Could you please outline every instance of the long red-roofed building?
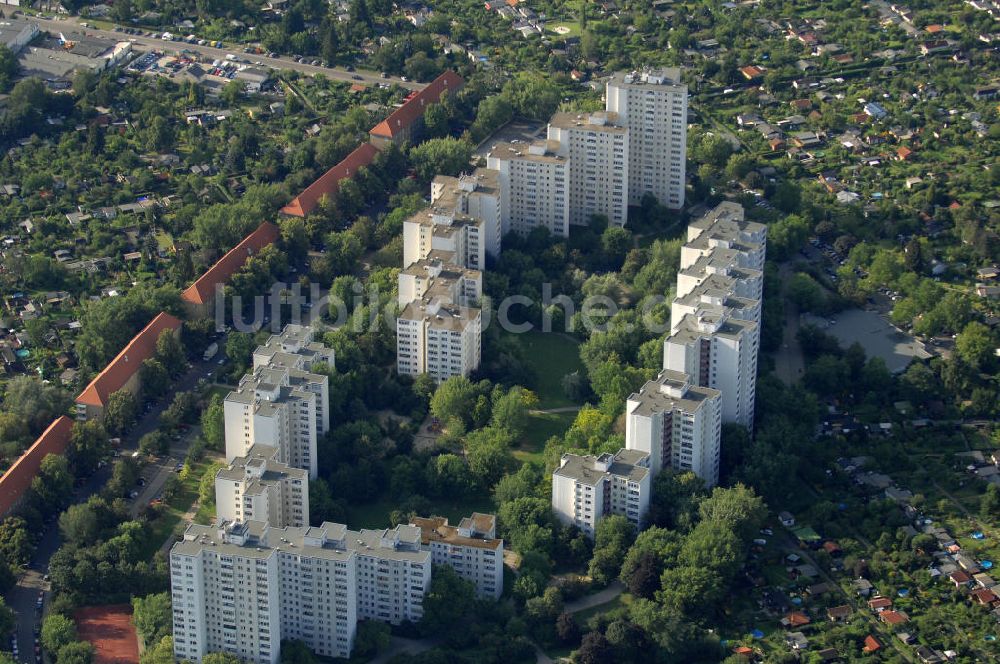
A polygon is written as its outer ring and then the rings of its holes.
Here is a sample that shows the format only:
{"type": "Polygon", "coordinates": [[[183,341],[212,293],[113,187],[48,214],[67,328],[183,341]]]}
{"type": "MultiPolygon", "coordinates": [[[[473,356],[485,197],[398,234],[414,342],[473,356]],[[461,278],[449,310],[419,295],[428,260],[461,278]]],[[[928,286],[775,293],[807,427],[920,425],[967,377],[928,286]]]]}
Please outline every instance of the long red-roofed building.
{"type": "Polygon", "coordinates": [[[244,266],[249,258],[277,240],[280,234],[278,227],[269,222],[264,222],[237,245],[223,256],[188,288],[182,293],[181,298],[189,317],[194,318],[202,318],[210,315],[214,304],[218,285],[223,285],[240,269],[244,266]]]}
{"type": "Polygon", "coordinates": [[[90,383],[76,398],[77,419],[88,419],[100,416],[113,393],[125,389],[134,394],[140,390],[140,369],[143,361],[154,356],[158,338],[165,329],[178,335],[183,321],[162,311],[126,345],[121,351],[90,383]]]}
{"type": "Polygon", "coordinates": [[[372,144],[380,148],[394,143],[398,145],[412,139],[420,126],[428,106],[439,102],[444,92],[457,92],[464,84],[464,79],[453,71],[449,70],[443,73],[423,89],[414,94],[384,120],[369,131],[372,144]]]}
{"type": "Polygon", "coordinates": [[[324,196],[333,197],[339,189],[340,182],[345,179],[353,178],[360,169],[371,164],[378,153],[378,149],[370,143],[363,143],[338,164],[332,167],[304,190],[286,206],[281,209],[282,213],[290,216],[305,217],[313,211],[324,196]]]}
{"type": "Polygon", "coordinates": [[[0,478],[0,517],[5,516],[20,503],[38,472],[42,461],[48,454],[63,455],[68,446],[72,430],[73,420],[66,416],[61,416],[52,422],[49,426],[0,478]]]}

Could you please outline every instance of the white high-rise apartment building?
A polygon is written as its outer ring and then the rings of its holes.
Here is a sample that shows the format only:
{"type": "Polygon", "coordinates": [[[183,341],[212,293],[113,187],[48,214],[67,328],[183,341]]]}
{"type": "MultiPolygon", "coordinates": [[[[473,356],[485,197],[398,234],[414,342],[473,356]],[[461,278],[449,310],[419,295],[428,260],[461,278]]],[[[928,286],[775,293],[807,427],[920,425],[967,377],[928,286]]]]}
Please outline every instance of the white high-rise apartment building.
{"type": "Polygon", "coordinates": [[[761,321],[762,307],[761,300],[742,297],[734,294],[736,284],[732,279],[718,275],[711,275],[685,295],[675,297],[671,305],[671,323],[678,324],[685,316],[696,313],[700,309],[710,309],[723,312],[733,318],[758,323],[757,332],[761,321]]]}
{"type": "Polygon", "coordinates": [[[423,547],[432,553],[432,564],[452,567],[459,576],[474,583],[479,597],[498,600],[503,592],[503,540],[496,538],[496,515],[484,514],[474,512],[471,516],[463,518],[457,527],[449,525],[447,518],[436,516],[411,518],[410,525],[421,528],[423,547]]]}
{"type": "Polygon", "coordinates": [[[626,409],[626,448],[648,455],[650,470],[654,476],[664,468],[692,472],[703,480],[710,489],[718,483],[720,456],[721,418],[721,397],[718,390],[692,385],[688,374],[665,370],[655,379],[644,384],[641,390],[628,398],[626,409]]]}
{"type": "Polygon", "coordinates": [[[613,75],[606,85],[606,111],[617,114],[619,124],[629,129],[628,163],[628,199],[630,204],[638,206],[644,194],[651,192],[663,206],[679,210],[684,204],[688,92],[686,86],[680,82],[680,70],[675,67],[635,72],[618,72],[613,75]]]}
{"type": "Polygon", "coordinates": [[[541,140],[529,144],[499,143],[493,146],[487,157],[487,167],[498,171],[502,200],[503,226],[504,232],[514,232],[522,236],[527,235],[537,227],[545,227],[556,237],[568,237],[570,223],[569,182],[571,163],[569,158],[560,154],[560,146],[554,141],[541,140]]]}
{"type": "Polygon", "coordinates": [[[398,276],[398,303],[401,308],[414,301],[425,299],[459,303],[470,305],[482,300],[483,276],[479,270],[458,267],[451,263],[438,258],[435,251],[429,258],[422,259],[404,268],[398,276]]]}
{"type": "Polygon", "coordinates": [[[629,167],[630,143],[629,130],[619,124],[618,113],[599,112],[587,114],[566,113],[560,112],[551,117],[548,127],[548,140],[557,142],[559,154],[567,158],[571,164],[569,171],[569,224],[586,225],[594,215],[606,215],[610,225],[624,226],[626,222],[629,192],[629,167]]]}
{"type": "Polygon", "coordinates": [[[751,429],[753,421],[757,366],[758,344],[757,323],[733,318],[720,308],[700,308],[693,314],[687,315],[673,326],[675,330],[664,342],[664,369],[688,374],[693,385],[713,388],[721,392],[722,406],[722,422],[727,423],[735,422],[751,429]]]}
{"type": "Polygon", "coordinates": [[[317,429],[321,435],[329,430],[328,389],[328,379],[316,380],[312,373],[314,365],[324,364],[331,369],[335,369],[335,355],[333,350],[314,340],[314,329],[310,326],[295,324],[287,324],[280,334],[270,336],[266,342],[253,351],[253,370],[262,367],[285,368],[291,370],[291,380],[301,389],[312,391],[317,395],[316,408],[317,429]]]}
{"type": "Polygon", "coordinates": [[[403,222],[403,234],[404,268],[422,259],[428,258],[433,252],[438,252],[456,266],[480,270],[485,269],[486,253],[486,225],[484,221],[470,216],[441,208],[431,208],[420,211],[403,222]]]}
{"type": "Polygon", "coordinates": [[[741,267],[763,271],[766,249],[767,228],[764,224],[744,220],[744,208],[738,204],[726,201],[720,204],[705,215],[688,226],[687,242],[682,246],[680,264],[682,270],[691,266],[700,258],[718,249],[731,249],[736,251],[737,264],[741,267]]]}
{"type": "Polygon", "coordinates": [[[403,222],[404,269],[423,259],[436,256],[459,267],[483,271],[487,255],[495,257],[500,254],[503,229],[503,211],[498,172],[488,169],[477,169],[472,173],[458,177],[438,176],[431,183],[431,207],[420,211],[403,222]]]}
{"type": "Polygon", "coordinates": [[[264,521],[274,527],[300,527],[309,525],[309,495],[308,472],[302,469],[290,467],[276,460],[277,449],[255,444],[246,456],[237,457],[226,467],[219,470],[215,477],[216,519],[223,521],[264,521]]]}
{"type": "MultiPolygon", "coordinates": [[[[500,255],[503,232],[503,210],[499,172],[490,169],[477,168],[470,174],[463,174],[458,177],[437,175],[431,183],[431,198],[432,206],[439,209],[450,210],[457,215],[466,215],[483,222],[483,242],[486,253],[494,258],[500,255]]],[[[483,266],[470,266],[481,270],[483,266]]]]}
{"type": "Polygon", "coordinates": [[[479,366],[481,358],[482,318],[481,309],[426,298],[409,303],[397,318],[397,372],[402,375],[429,374],[439,382],[453,376],[467,376],[479,366]]]}
{"type": "Polygon", "coordinates": [[[326,538],[329,523],[320,528],[273,529],[265,523],[256,521],[212,526],[189,525],[182,540],[172,546],[170,557],[174,652],[176,660],[199,662],[209,652],[227,652],[254,664],[277,664],[279,657],[282,639],[301,639],[313,652],[330,657],[350,657],[357,625],[357,560],[355,552],[346,546],[328,546],[326,538]]]}
{"type": "Polygon", "coordinates": [[[191,525],[170,553],[175,658],[198,662],[209,652],[227,652],[254,664],[277,664],[282,639],[301,640],[319,656],[349,658],[359,619],[371,619],[396,624],[419,621],[423,614],[422,602],[431,582],[431,553],[420,548],[420,528],[405,526],[379,531],[349,531],[345,525],[330,523],[308,528],[275,528],[258,521],[210,526],[191,525]]]}
{"type": "Polygon", "coordinates": [[[707,280],[712,279],[718,280],[723,278],[734,296],[760,301],[763,296],[763,271],[740,266],[741,257],[739,252],[732,249],[717,248],[699,257],[693,264],[678,271],[676,294],[679,298],[685,296],[707,280]]]}
{"type": "Polygon", "coordinates": [[[309,328],[289,325],[281,335],[275,335],[254,352],[254,371],[241,379],[237,390],[229,393],[224,402],[226,453],[227,463],[246,455],[254,445],[259,444],[277,449],[276,460],[289,466],[308,470],[310,478],[315,478],[317,471],[316,438],[329,430],[328,395],[328,379],[326,375],[312,373],[306,369],[321,361],[332,366],[334,358],[331,351],[311,341],[312,332],[309,328]]]}
{"type": "Polygon", "coordinates": [[[652,474],[649,467],[649,457],[644,453],[633,450],[621,449],[616,454],[604,453],[599,456],[567,454],[562,455],[560,467],[554,471],[552,478],[552,508],[557,518],[563,523],[577,526],[589,537],[593,538],[597,524],[606,515],[623,515],[638,528],[642,528],[650,500],[652,474]]]}

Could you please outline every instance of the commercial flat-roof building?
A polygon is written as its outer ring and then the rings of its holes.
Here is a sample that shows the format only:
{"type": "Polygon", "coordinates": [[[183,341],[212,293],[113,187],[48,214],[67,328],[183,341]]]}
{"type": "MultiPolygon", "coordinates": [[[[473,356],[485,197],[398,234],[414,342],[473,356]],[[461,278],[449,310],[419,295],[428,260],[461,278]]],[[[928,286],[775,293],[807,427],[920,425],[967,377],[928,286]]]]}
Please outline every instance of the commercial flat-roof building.
{"type": "Polygon", "coordinates": [[[216,526],[191,525],[170,551],[171,590],[173,614],[174,655],[177,659],[198,662],[209,652],[227,652],[254,664],[277,664],[282,640],[299,640],[320,656],[348,658],[352,652],[358,619],[369,619],[396,624],[419,621],[423,614],[422,602],[431,582],[431,553],[420,548],[420,528],[401,525],[392,530],[349,531],[344,525],[327,522],[318,527],[277,528],[260,521],[222,522],[216,526]]]}
{"type": "Polygon", "coordinates": [[[37,24],[33,21],[23,19],[14,17],[15,18],[8,18],[0,19],[0,42],[8,47],[14,55],[18,55],[28,44],[40,34],[40,30],[37,24]]]}
{"type": "Polygon", "coordinates": [[[420,528],[422,547],[432,552],[432,564],[452,567],[459,576],[473,583],[480,598],[500,599],[503,589],[503,540],[496,538],[496,516],[474,512],[470,517],[463,518],[457,527],[449,525],[447,518],[438,516],[410,518],[410,525],[420,528]]]}
{"type": "Polygon", "coordinates": [[[718,390],[692,385],[688,374],[664,369],[655,380],[647,381],[639,391],[628,398],[626,409],[626,448],[648,454],[650,471],[655,475],[665,468],[692,472],[704,480],[708,488],[718,484],[721,430],[721,396],[718,390]]]}
{"type": "Polygon", "coordinates": [[[523,236],[540,227],[546,228],[556,237],[568,237],[570,221],[569,212],[570,171],[571,165],[569,157],[560,154],[560,147],[556,142],[545,140],[529,144],[497,143],[487,155],[487,167],[498,171],[502,198],[503,226],[504,232],[514,232],[523,236]]]}
{"type": "Polygon", "coordinates": [[[552,508],[557,518],[563,523],[576,526],[589,537],[593,538],[596,526],[603,517],[614,514],[623,515],[639,529],[643,526],[650,499],[652,474],[649,465],[649,456],[641,451],[622,449],[615,454],[605,453],[597,457],[589,455],[563,454],[559,468],[554,471],[552,478],[552,508]]]}
{"type": "Polygon", "coordinates": [[[309,525],[309,476],[306,470],[291,467],[277,460],[278,449],[256,444],[249,450],[247,455],[233,459],[228,466],[219,470],[215,478],[216,518],[223,521],[263,521],[274,527],[300,527],[309,525]]]}
{"type": "Polygon", "coordinates": [[[617,114],[619,123],[629,129],[628,162],[628,202],[637,206],[645,194],[652,194],[664,206],[679,210],[684,204],[688,94],[687,86],[680,83],[680,68],[662,68],[640,71],[615,73],[606,85],[606,111],[617,114]]]}

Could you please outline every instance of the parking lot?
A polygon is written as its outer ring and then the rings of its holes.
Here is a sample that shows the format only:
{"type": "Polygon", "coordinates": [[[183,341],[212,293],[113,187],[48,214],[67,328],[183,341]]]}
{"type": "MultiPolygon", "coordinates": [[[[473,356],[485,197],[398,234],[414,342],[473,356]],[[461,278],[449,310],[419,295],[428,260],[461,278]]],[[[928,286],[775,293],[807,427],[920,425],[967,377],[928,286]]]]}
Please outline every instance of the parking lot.
{"type": "Polygon", "coordinates": [[[856,342],[862,346],[869,357],[879,357],[883,359],[889,371],[895,374],[906,369],[912,359],[926,359],[932,356],[921,342],[890,324],[883,315],[876,311],[864,309],[851,309],[840,312],[834,318],[826,319],[811,315],[802,315],[802,322],[813,325],[836,337],[842,346],[846,347],[856,342]]]}

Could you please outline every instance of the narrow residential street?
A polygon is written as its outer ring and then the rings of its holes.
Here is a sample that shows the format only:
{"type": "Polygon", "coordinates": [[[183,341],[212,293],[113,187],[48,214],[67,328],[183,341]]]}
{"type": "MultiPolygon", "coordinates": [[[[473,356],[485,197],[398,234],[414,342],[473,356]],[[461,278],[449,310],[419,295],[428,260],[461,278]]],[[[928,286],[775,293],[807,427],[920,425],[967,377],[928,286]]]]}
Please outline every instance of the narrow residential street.
{"type": "MultiPolygon", "coordinates": [[[[51,557],[61,544],[57,520],[53,519],[45,524],[36,551],[26,570],[21,574],[15,587],[8,592],[5,598],[8,605],[17,615],[16,633],[18,648],[17,661],[29,664],[35,663],[34,643],[35,630],[40,628],[42,613],[36,608],[40,591],[48,601],[49,584],[43,580],[51,557]]],[[[176,381],[172,388],[149,412],[143,413],[133,429],[122,437],[122,454],[137,449],[139,438],[159,427],[159,415],[169,406],[177,392],[193,390],[201,379],[206,379],[217,366],[214,360],[192,362],[188,371],[176,381]]],[[[172,451],[170,457],[155,464],[155,472],[151,477],[148,468],[144,476],[148,478],[146,485],[130,506],[133,517],[159,492],[178,460],[183,460],[190,438],[186,435],[172,451]]],[[[106,464],[75,490],[72,503],[84,502],[100,491],[111,475],[112,464],[106,464]]],[[[224,346],[224,337],[219,343],[224,346]]]]}

